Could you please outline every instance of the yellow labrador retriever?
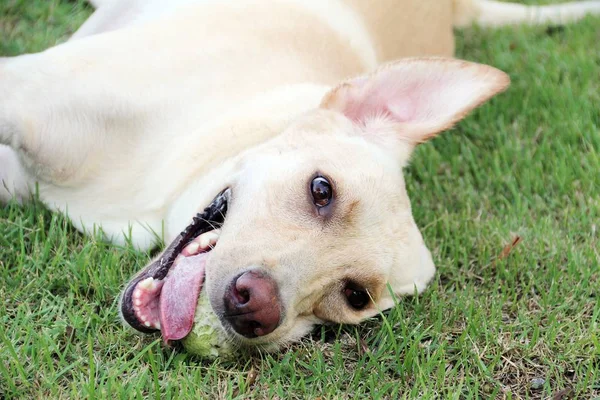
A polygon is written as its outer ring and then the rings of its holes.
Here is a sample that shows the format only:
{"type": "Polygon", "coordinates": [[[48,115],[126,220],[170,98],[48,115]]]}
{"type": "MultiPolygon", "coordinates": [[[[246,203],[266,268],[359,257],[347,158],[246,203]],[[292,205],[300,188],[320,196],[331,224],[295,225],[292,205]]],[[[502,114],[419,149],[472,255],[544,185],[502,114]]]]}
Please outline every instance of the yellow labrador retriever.
{"type": "Polygon", "coordinates": [[[42,200],[52,209],[66,212],[81,231],[100,224],[108,239],[122,244],[127,234],[138,248],[150,248],[162,234],[171,245],[128,284],[122,296],[121,309],[125,322],[143,333],[159,330],[166,341],[182,339],[190,331],[199,292],[205,290],[228,335],[241,344],[273,349],[303,336],[316,324],[328,322],[356,323],[394,305],[394,297],[423,291],[434,274],[434,262],[413,219],[402,172],[415,146],[447,129],[510,83],[507,74],[491,67],[447,58],[453,55],[453,27],[476,23],[492,26],[515,23],[566,22],[600,10],[600,1],[591,1],[539,7],[480,0],[95,0],[96,11],[70,41],[40,53],[0,59],[0,200],[26,199],[36,183],[42,200]]]}

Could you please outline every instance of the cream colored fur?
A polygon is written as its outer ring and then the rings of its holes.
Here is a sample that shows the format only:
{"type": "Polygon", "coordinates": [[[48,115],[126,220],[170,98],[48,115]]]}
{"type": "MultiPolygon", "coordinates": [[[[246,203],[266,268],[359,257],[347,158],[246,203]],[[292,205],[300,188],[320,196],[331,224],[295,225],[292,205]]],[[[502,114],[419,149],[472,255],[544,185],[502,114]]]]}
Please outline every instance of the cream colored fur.
{"type": "Polygon", "coordinates": [[[394,304],[386,285],[398,296],[423,291],[435,272],[433,260],[413,219],[402,173],[415,145],[445,130],[509,83],[506,75],[490,67],[441,58],[418,58],[392,63],[374,72],[382,64],[408,56],[451,56],[454,51],[452,27],[477,22],[487,25],[572,20],[598,10],[599,1],[535,9],[483,0],[326,0],[94,0],[98,9],[69,41],[40,53],[0,60],[0,200],[7,201],[12,194],[22,201],[37,182],[41,200],[52,209],[67,212],[76,227],[88,231],[98,224],[112,242],[123,243],[127,233],[138,248],[152,248],[160,235],[170,242],[222,188],[232,187],[233,198],[219,243],[209,258],[206,288],[216,303],[228,279],[240,269],[261,265],[277,278],[287,317],[273,333],[248,343],[279,344],[301,337],[314,323],[330,321],[355,323],[394,304]],[[309,177],[317,171],[325,172],[336,182],[337,217],[328,225],[312,217],[306,191],[309,177]],[[340,283],[347,278],[360,282],[375,301],[360,313],[349,308],[341,295],[340,283]],[[538,10],[542,18],[532,18],[529,12],[538,10]]]}

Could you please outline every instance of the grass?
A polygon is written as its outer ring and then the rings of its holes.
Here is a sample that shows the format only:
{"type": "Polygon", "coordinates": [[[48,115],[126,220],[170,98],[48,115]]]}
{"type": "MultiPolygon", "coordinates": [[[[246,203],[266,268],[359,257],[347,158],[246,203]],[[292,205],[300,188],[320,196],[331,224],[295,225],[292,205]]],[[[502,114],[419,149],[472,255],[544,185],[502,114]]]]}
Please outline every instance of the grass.
{"type": "MultiPolygon", "coordinates": [[[[94,237],[81,237],[62,216],[48,212],[38,203],[23,208],[13,204],[0,209],[0,393],[0,398],[362,398],[434,398],[463,399],[486,398],[600,398],[600,233],[600,18],[588,18],[583,22],[560,29],[518,27],[492,31],[473,28],[458,32],[458,56],[494,65],[512,74],[512,88],[473,115],[453,130],[419,149],[407,174],[415,214],[440,270],[430,289],[421,297],[403,299],[395,309],[358,327],[319,328],[312,337],[282,353],[232,361],[207,362],[164,348],[156,338],[138,337],[123,329],[117,318],[116,301],[123,283],[148,261],[148,256],[128,248],[115,248],[94,237]],[[516,246],[509,245],[517,235],[521,240],[516,246]]],[[[0,56],[40,50],[67,38],[91,11],[79,1],[53,0],[6,0],[0,3],[0,56]]]]}

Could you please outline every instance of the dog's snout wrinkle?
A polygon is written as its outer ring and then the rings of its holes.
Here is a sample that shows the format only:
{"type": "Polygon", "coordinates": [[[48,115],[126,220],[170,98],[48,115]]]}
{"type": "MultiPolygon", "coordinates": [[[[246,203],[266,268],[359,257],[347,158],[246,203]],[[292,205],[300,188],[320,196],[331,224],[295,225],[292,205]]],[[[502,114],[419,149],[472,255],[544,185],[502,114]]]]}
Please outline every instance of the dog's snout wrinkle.
{"type": "Polygon", "coordinates": [[[259,270],[250,270],[234,278],[224,294],[225,318],[235,331],[241,335],[250,338],[267,335],[273,331],[279,326],[281,319],[281,305],[277,283],[272,277],[259,270]]]}

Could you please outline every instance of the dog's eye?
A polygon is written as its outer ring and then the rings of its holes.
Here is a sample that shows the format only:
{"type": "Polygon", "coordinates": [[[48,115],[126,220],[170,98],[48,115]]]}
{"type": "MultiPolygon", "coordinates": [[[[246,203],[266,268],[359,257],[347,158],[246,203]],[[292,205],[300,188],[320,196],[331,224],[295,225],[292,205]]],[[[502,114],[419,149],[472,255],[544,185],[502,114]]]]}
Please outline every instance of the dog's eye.
{"type": "Polygon", "coordinates": [[[363,290],[358,289],[353,285],[349,285],[344,288],[344,294],[347,300],[351,307],[357,310],[360,310],[366,307],[369,302],[370,298],[367,292],[363,290]]]}
{"type": "Polygon", "coordinates": [[[313,199],[314,204],[318,207],[324,207],[328,205],[331,201],[333,195],[333,191],[331,185],[326,178],[318,175],[311,183],[311,191],[313,199]]]}

